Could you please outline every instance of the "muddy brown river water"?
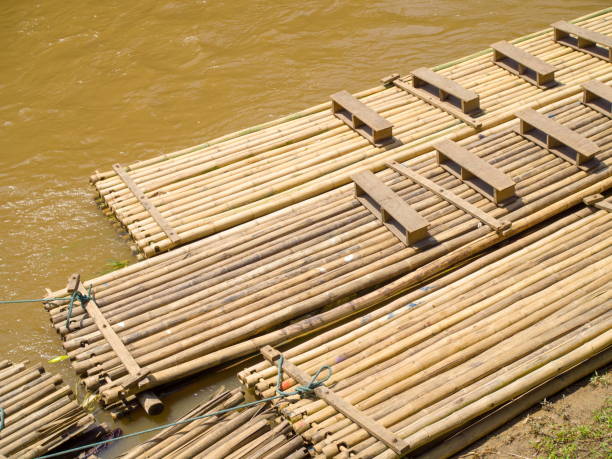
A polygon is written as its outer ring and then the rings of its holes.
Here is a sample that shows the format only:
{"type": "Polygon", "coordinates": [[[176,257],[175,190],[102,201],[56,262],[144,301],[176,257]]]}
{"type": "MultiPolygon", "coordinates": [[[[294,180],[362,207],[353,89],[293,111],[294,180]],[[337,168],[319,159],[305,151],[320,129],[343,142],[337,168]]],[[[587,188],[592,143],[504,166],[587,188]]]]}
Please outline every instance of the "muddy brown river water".
{"type": "MultiPolygon", "coordinates": [[[[496,41],[535,32],[558,20],[575,18],[610,5],[604,1],[432,0],[326,1],[196,0],[174,1],[17,1],[0,2],[0,299],[39,298],[47,287],[59,289],[73,271],[87,279],[110,269],[116,262],[135,262],[126,243],[95,206],[87,178],[96,169],[107,170],[115,161],[125,164],[203,142],[211,138],[316,104],[342,88],[353,92],[375,86],[380,76],[443,63],[479,50],[496,41]]],[[[74,386],[77,382],[66,362],[51,364],[46,361],[62,353],[60,342],[40,304],[0,305],[0,360],[42,362],[48,370],[59,372],[74,386]]],[[[167,398],[168,410],[153,420],[137,413],[119,424],[127,433],[174,419],[223,383],[228,387],[237,385],[231,369],[195,379],[167,398]]],[[[141,439],[116,444],[103,455],[110,458],[141,439]]],[[[98,419],[109,421],[101,412],[98,419]]]]}

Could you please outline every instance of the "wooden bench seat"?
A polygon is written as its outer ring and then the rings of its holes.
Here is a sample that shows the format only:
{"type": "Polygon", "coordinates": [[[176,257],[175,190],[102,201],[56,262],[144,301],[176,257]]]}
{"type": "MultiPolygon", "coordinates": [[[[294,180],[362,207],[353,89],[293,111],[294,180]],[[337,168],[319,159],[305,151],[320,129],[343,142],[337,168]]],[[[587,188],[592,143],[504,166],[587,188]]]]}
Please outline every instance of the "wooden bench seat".
{"type": "Polygon", "coordinates": [[[433,89],[440,100],[455,104],[465,113],[472,113],[480,111],[479,102],[479,96],[474,92],[464,88],[455,82],[427,68],[420,68],[411,72],[413,79],[414,88],[433,89]]]}
{"type": "Polygon", "coordinates": [[[528,82],[542,89],[554,87],[557,83],[554,79],[555,68],[549,64],[513,45],[504,40],[491,45],[493,51],[493,62],[497,65],[522,78],[528,82]]]}
{"type": "Polygon", "coordinates": [[[355,196],[361,203],[365,207],[407,246],[413,244],[428,236],[427,230],[429,226],[429,222],[418,214],[410,205],[388,187],[370,171],[363,171],[350,176],[355,184],[355,196]]]}
{"type": "Polygon", "coordinates": [[[474,92],[462,87],[455,82],[426,68],[421,68],[412,72],[412,86],[400,79],[392,80],[392,84],[401,89],[417,97],[427,103],[436,107],[462,121],[474,128],[480,128],[483,124],[472,117],[482,112],[479,105],[479,96],[474,92]]]}
{"type": "Polygon", "coordinates": [[[580,134],[539,113],[532,109],[525,109],[514,114],[520,121],[519,127],[516,131],[525,138],[539,145],[565,160],[577,166],[579,166],[593,157],[600,150],[597,144],[580,134]]]}
{"type": "Polygon", "coordinates": [[[553,24],[554,41],[560,44],[608,61],[612,63],[612,38],[594,31],[574,25],[565,21],[560,21],[553,24]]]}
{"type": "Polygon", "coordinates": [[[402,175],[407,177],[415,183],[425,188],[448,202],[458,208],[476,218],[493,229],[494,231],[502,233],[511,227],[511,222],[507,221],[501,221],[447,189],[430,180],[409,168],[393,160],[386,161],[386,165],[402,175]]]}
{"type": "Polygon", "coordinates": [[[463,147],[452,141],[448,140],[444,140],[433,145],[437,152],[437,163],[448,172],[460,179],[465,183],[496,203],[499,203],[508,199],[515,195],[515,183],[509,176],[479,157],[473,154],[463,147]]]}
{"type": "Polygon", "coordinates": [[[332,104],[332,111],[334,115],[365,138],[374,145],[379,146],[389,143],[392,139],[392,124],[381,116],[375,111],[368,107],[346,91],[343,90],[331,96],[332,104]]]}
{"type": "Polygon", "coordinates": [[[597,80],[592,80],[581,85],[583,91],[583,103],[589,107],[609,117],[612,115],[612,87],[597,80]]]}

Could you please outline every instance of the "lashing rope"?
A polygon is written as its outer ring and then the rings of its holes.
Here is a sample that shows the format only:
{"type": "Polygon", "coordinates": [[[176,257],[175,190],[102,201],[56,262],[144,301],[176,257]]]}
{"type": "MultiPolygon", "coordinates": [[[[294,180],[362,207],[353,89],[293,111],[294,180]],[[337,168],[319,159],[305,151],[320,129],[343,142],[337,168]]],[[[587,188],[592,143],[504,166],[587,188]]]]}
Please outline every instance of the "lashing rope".
{"type": "Polygon", "coordinates": [[[310,381],[307,385],[298,385],[293,391],[287,392],[281,390],[282,380],[282,369],[284,357],[281,355],[277,362],[277,380],[275,389],[277,394],[273,396],[251,402],[241,404],[234,407],[228,408],[194,417],[181,420],[147,429],[100,441],[67,450],[38,457],[37,459],[45,459],[59,456],[92,448],[122,439],[133,437],[143,434],[157,431],[170,427],[188,423],[209,417],[217,416],[222,414],[268,402],[276,399],[283,398],[293,395],[302,395],[311,394],[317,388],[322,386],[326,381],[330,379],[333,373],[332,368],[326,364],[317,370],[310,381]],[[329,373],[323,378],[318,379],[323,369],[329,373]]]}

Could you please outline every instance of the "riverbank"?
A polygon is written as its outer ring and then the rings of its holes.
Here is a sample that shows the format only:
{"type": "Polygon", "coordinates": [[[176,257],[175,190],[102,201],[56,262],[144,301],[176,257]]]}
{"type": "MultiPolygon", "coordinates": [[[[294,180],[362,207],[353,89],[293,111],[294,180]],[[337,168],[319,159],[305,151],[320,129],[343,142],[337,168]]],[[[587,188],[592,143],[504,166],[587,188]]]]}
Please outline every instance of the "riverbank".
{"type": "Polygon", "coordinates": [[[609,458],[612,451],[612,366],[607,367],[579,381],[552,397],[542,402],[466,450],[456,457],[468,459],[495,458],[565,458],[609,458]]]}

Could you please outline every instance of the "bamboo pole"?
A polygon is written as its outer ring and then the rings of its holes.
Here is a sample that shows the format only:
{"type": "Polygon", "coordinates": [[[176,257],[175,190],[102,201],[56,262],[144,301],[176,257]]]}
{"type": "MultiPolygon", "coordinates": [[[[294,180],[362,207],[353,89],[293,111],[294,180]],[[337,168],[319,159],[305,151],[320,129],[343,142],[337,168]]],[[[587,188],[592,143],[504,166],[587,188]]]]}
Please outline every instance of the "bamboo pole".
{"type": "MultiPolygon", "coordinates": [[[[585,343],[563,356],[558,358],[535,370],[524,378],[515,381],[488,397],[483,398],[473,405],[456,412],[435,428],[446,429],[448,424],[462,417],[462,421],[473,418],[477,414],[484,412],[494,406],[498,406],[500,402],[521,394],[537,386],[538,382],[558,375],[575,365],[576,361],[584,360],[609,346],[612,341],[612,333],[609,329],[592,341],[585,343]]],[[[408,438],[414,448],[418,447],[427,439],[433,427],[423,429],[420,433],[408,438]]],[[[383,457],[391,457],[388,453],[383,457]]]]}
{"type": "MultiPolygon", "coordinates": [[[[455,323],[462,319],[461,325],[472,320],[481,320],[475,310],[463,309],[476,301],[486,300],[497,309],[504,306],[502,294],[506,296],[512,291],[519,292],[522,297],[558,281],[558,276],[553,274],[568,265],[574,270],[582,268],[581,264],[571,265],[585,257],[594,256],[593,251],[601,247],[606,247],[605,242],[596,249],[588,246],[595,244],[596,239],[591,239],[593,235],[587,232],[587,244],[581,243],[591,252],[588,254],[580,252],[574,256],[562,251],[558,256],[547,259],[549,266],[562,260],[562,264],[555,265],[553,271],[544,266],[540,267],[534,263],[536,268],[531,267],[524,254],[520,255],[520,270],[510,276],[511,271],[490,270],[488,276],[478,276],[480,282],[503,275],[503,281],[497,282],[490,288],[484,289],[480,285],[478,295],[462,295],[454,289],[456,305],[452,308],[456,313],[453,320],[455,323]],[[546,274],[550,276],[539,283],[533,273],[539,270],[546,270],[546,274]],[[530,285],[524,281],[520,287],[517,284],[519,275],[525,279],[529,278],[530,285]]],[[[427,310],[436,308],[450,298],[442,297],[434,301],[431,297],[436,295],[429,295],[419,302],[419,322],[414,324],[412,328],[406,328],[411,324],[400,321],[397,326],[402,334],[393,333],[393,342],[373,334],[371,341],[365,341],[352,336],[348,344],[343,347],[336,347],[330,356],[332,360],[315,359],[311,361],[309,367],[313,372],[313,367],[328,364],[334,364],[336,377],[339,382],[335,386],[337,391],[350,386],[350,375],[342,369],[350,366],[352,372],[358,371],[363,375],[363,369],[359,370],[359,362],[365,363],[365,355],[360,354],[359,350],[366,349],[370,355],[379,348],[388,353],[390,344],[397,341],[405,335],[410,336],[412,343],[416,343],[418,334],[413,334],[419,330],[413,327],[425,321],[441,323],[439,322],[452,311],[447,308],[443,314],[427,315],[427,310]],[[342,355],[344,360],[340,363],[334,358],[338,355],[342,355]]],[[[408,314],[409,310],[402,308],[406,303],[402,300],[393,303],[396,310],[393,314],[394,318],[400,314],[408,314]]],[[[581,249],[580,241],[577,241],[579,245],[567,248],[574,254],[581,249]]],[[[473,289],[478,286],[464,279],[466,289],[473,289]]],[[[547,253],[552,249],[548,245],[542,248],[542,252],[547,253]]],[[[383,375],[377,374],[372,382],[373,384],[383,375]]],[[[519,298],[515,295],[509,298],[511,303],[519,298]]],[[[542,256],[541,252],[536,250],[533,256],[542,256]]],[[[503,268],[508,269],[508,260],[505,260],[503,268]]],[[[292,407],[292,416],[296,411],[295,403],[292,407]]],[[[576,236],[572,232],[567,239],[571,239],[576,236]]],[[[405,362],[405,357],[396,359],[400,362],[405,362]]],[[[366,329],[371,331],[374,327],[360,327],[366,329]]],[[[415,349],[414,344],[409,344],[408,348],[415,349]]],[[[368,359],[367,365],[372,365],[372,360],[368,359]]],[[[382,327],[385,321],[375,325],[382,327]]],[[[378,398],[386,396],[382,393],[379,393],[378,398]]],[[[487,314],[491,313],[492,309],[488,307],[487,314]]],[[[351,391],[356,395],[360,391],[351,391]]],[[[589,259],[588,263],[598,258],[589,259]]],[[[384,388],[384,383],[380,382],[384,388]]]]}
{"type": "MultiPolygon", "coordinates": [[[[433,385],[433,380],[425,382],[421,382],[420,386],[414,386],[413,390],[403,393],[400,397],[396,397],[395,403],[400,403],[407,408],[398,410],[388,409],[388,403],[379,405],[377,412],[377,416],[381,422],[393,424],[407,416],[408,410],[418,410],[418,406],[426,406],[442,399],[444,395],[448,393],[448,384],[439,386],[428,393],[427,388],[433,385]],[[417,388],[420,393],[427,393],[425,397],[421,397],[417,400],[413,398],[410,394],[416,392],[417,388]]],[[[515,359],[519,356],[524,355],[520,352],[523,348],[527,350],[522,352],[531,352],[536,344],[542,345],[548,343],[544,339],[545,334],[538,336],[534,336],[529,343],[517,346],[510,352],[506,351],[496,351],[497,359],[493,360],[488,358],[485,362],[484,356],[487,354],[481,355],[476,354],[478,361],[484,363],[475,371],[471,371],[457,372],[457,379],[453,381],[453,387],[459,387],[471,385],[480,378],[481,372],[488,372],[493,371],[487,368],[496,369],[503,368],[506,359],[510,358],[515,359]],[[506,352],[506,356],[501,352],[506,352]]],[[[575,320],[569,320],[567,327],[565,322],[561,321],[561,326],[547,334],[554,338],[560,334],[571,330],[575,323],[584,323],[582,317],[579,321],[575,320]]],[[[351,442],[356,441],[357,437],[353,433],[347,437],[345,436],[352,431],[357,431],[350,425],[347,430],[339,431],[330,438],[339,437],[343,437],[348,442],[351,437],[351,442]]],[[[606,311],[602,309],[596,309],[587,312],[583,309],[579,311],[575,310],[571,311],[565,315],[571,319],[580,312],[591,314],[595,317],[606,311]]],[[[480,352],[482,348],[494,348],[495,340],[485,340],[477,346],[475,352],[480,352]]],[[[553,323],[553,319],[558,320],[555,314],[544,319],[542,325],[553,323]]],[[[542,333],[539,324],[532,327],[532,334],[542,333]]],[[[518,336],[525,335],[529,336],[530,329],[524,329],[518,336]]],[[[599,299],[594,302],[587,302],[588,305],[596,305],[600,304],[599,299]]],[[[366,438],[361,431],[359,432],[361,440],[366,438]]],[[[456,362],[461,362],[464,360],[454,356],[456,362]]],[[[447,377],[451,377],[454,373],[450,372],[447,377]]],[[[533,323],[527,323],[527,327],[533,325],[533,323]]],[[[427,373],[422,373],[422,377],[426,377],[427,373]]],[[[507,329],[507,333],[511,333],[511,329],[507,329]]],[[[461,339],[460,334],[457,339],[461,339]]],[[[419,384],[418,380],[415,384],[419,384]]],[[[423,414],[422,410],[419,414],[423,414]]]]}
{"type": "Polygon", "coordinates": [[[506,424],[534,405],[550,397],[581,379],[604,367],[612,361],[612,347],[607,349],[583,362],[573,368],[524,394],[517,399],[509,402],[491,414],[448,439],[446,439],[439,445],[417,457],[425,459],[441,459],[449,457],[457,453],[476,441],[506,424]]]}
{"type": "Polygon", "coordinates": [[[30,368],[26,362],[14,365],[4,360],[0,365],[0,405],[4,411],[4,428],[0,430],[0,455],[8,457],[33,458],[45,454],[70,439],[77,438],[80,434],[93,429],[96,420],[84,411],[73,399],[74,397],[70,388],[63,384],[59,376],[46,373],[42,367],[30,368]]]}
{"type": "MultiPolygon", "coordinates": [[[[503,338],[505,333],[523,329],[543,314],[550,312],[550,307],[540,304],[543,309],[534,315],[532,311],[529,317],[517,317],[517,323],[510,326],[502,321],[494,324],[491,332],[491,327],[487,328],[487,323],[497,318],[495,309],[486,312],[485,321],[481,318],[477,323],[479,328],[490,334],[490,338],[485,339],[486,334],[478,343],[464,341],[447,344],[450,339],[458,339],[469,330],[470,321],[465,319],[452,329],[448,329],[452,334],[437,332],[438,337],[446,338],[433,343],[429,342],[418,351],[430,353],[424,357],[419,352],[399,361],[407,362],[398,369],[393,366],[386,369],[380,376],[376,375],[369,378],[373,385],[365,390],[354,391],[350,393],[350,401],[355,402],[368,400],[358,406],[365,408],[371,407],[378,404],[380,415],[381,403],[389,397],[399,393],[427,378],[435,376],[437,371],[436,366],[443,368],[445,364],[443,359],[452,356],[454,363],[464,361],[485,349],[497,340],[503,338]],[[445,354],[431,354],[437,348],[444,349],[445,354]],[[385,398],[376,391],[384,391],[385,398]],[[416,361],[419,366],[415,367],[416,361]],[[457,348],[452,346],[462,346],[457,348]]],[[[305,423],[319,422],[332,413],[328,408],[325,412],[317,412],[312,404],[308,412],[317,414],[306,419],[305,423]]],[[[372,366],[376,361],[369,358],[369,365],[372,366]]],[[[573,296],[569,295],[563,301],[568,302],[573,296]]],[[[443,330],[437,327],[432,327],[432,331],[443,330]]],[[[562,302],[557,301],[554,307],[558,307],[562,302]]],[[[317,408],[325,406],[317,402],[317,408]]],[[[521,308],[528,314],[529,309],[521,308]]],[[[411,344],[403,344],[407,349],[411,344]]],[[[551,299],[544,298],[550,304],[551,299]]],[[[520,302],[516,307],[521,307],[520,302]]]]}
{"type": "MultiPolygon", "coordinates": [[[[181,458],[204,457],[217,457],[240,458],[263,457],[263,453],[271,453],[277,450],[285,451],[287,455],[296,451],[303,447],[303,443],[299,435],[288,440],[289,424],[283,421],[275,425],[271,419],[274,415],[265,411],[267,405],[260,405],[237,411],[231,411],[189,422],[180,423],[169,427],[121,456],[124,459],[140,457],[153,458],[172,457],[181,458]]],[[[213,397],[208,401],[197,406],[179,419],[183,421],[195,417],[213,413],[220,410],[235,407],[244,401],[244,395],[240,390],[236,389],[230,392],[225,391],[213,397]]]]}
{"type": "MultiPolygon", "coordinates": [[[[160,372],[160,375],[172,374],[169,372],[177,372],[182,370],[179,365],[179,368],[175,367],[170,370],[165,370],[162,372],[160,372]]],[[[528,219],[529,220],[534,224],[537,223],[539,217],[536,212],[534,216],[528,219]]],[[[597,188],[598,190],[600,185],[598,185],[594,188],[592,187],[586,191],[587,193],[591,194],[593,193],[589,193],[597,188]]],[[[562,208],[567,205],[563,201],[556,205],[559,207],[562,208]]],[[[207,355],[206,359],[213,358],[213,359],[217,358],[214,352],[209,358],[207,355]]],[[[191,363],[190,361],[190,366],[193,365],[193,360],[191,363]]],[[[573,200],[569,200],[568,205],[573,200]]],[[[575,197],[573,202],[576,202],[575,197]]],[[[201,362],[204,359],[200,359],[201,362]]],[[[255,341],[256,343],[256,340],[252,340],[255,341]]]]}
{"type": "MultiPolygon", "coordinates": [[[[372,387],[371,409],[361,404],[362,409],[406,438],[418,440],[409,444],[415,449],[458,428],[491,407],[487,400],[492,397],[500,404],[568,369],[609,346],[612,339],[610,335],[609,284],[612,279],[609,274],[611,217],[604,211],[584,212],[571,228],[560,224],[558,231],[542,239],[535,238],[535,248],[529,245],[510,255],[510,259],[500,258],[495,265],[473,271],[468,278],[461,276],[453,283],[427,296],[438,296],[442,302],[445,288],[450,294],[455,292],[455,282],[468,289],[478,277],[485,276],[489,285],[510,280],[529,272],[535,275],[537,263],[524,265],[523,260],[541,260],[546,253],[545,261],[554,264],[559,275],[538,285],[530,292],[522,293],[524,298],[518,302],[511,295],[503,309],[490,309],[495,313],[467,315],[463,327],[455,328],[452,335],[442,335],[442,339],[430,341],[426,347],[416,351],[415,357],[422,365],[424,355],[441,357],[438,349],[445,349],[449,362],[441,361],[438,372],[418,373],[419,377],[406,384],[405,376],[398,374],[398,380],[407,386],[398,392],[401,398],[372,387]],[[470,360],[461,357],[453,347],[455,343],[472,350],[470,360]],[[555,364],[561,360],[565,361],[563,368],[555,364]],[[588,225],[589,230],[585,234],[583,225],[588,225]],[[551,369],[542,375],[541,368],[551,369]],[[515,387],[509,396],[509,386],[515,387]],[[499,268],[507,269],[505,275],[499,268]]],[[[341,422],[334,430],[328,430],[331,425],[324,417],[312,423],[312,428],[321,432],[318,436],[308,435],[315,441],[317,450],[330,457],[351,452],[368,457],[382,453],[388,458],[393,455],[381,445],[364,434],[354,437],[359,430],[350,424],[341,422]]],[[[368,388],[383,375],[403,370],[410,362],[400,361],[351,384],[339,385],[334,390],[353,392],[356,383],[368,388]]],[[[317,355],[338,355],[323,346],[323,354],[311,352],[306,359],[315,367],[327,361],[318,359],[317,355]]],[[[388,327],[401,318],[401,314],[380,324],[382,336],[393,336],[388,327]]],[[[419,315],[416,319],[433,326],[437,320],[419,315]]],[[[356,353],[352,365],[362,363],[363,357],[356,353]]],[[[360,324],[371,332],[377,332],[367,322],[360,324]]],[[[500,299],[486,298],[496,307],[500,299]]],[[[333,374],[344,381],[341,371],[333,374]]],[[[317,400],[304,403],[322,405],[317,400]]],[[[411,308],[409,315],[420,310],[411,308]]],[[[407,342],[404,348],[409,349],[413,346],[407,342]]],[[[250,376],[258,373],[244,372],[250,376]]]]}
{"type": "MultiPolygon", "coordinates": [[[[476,272],[488,265],[505,257],[505,263],[509,265],[508,269],[512,269],[513,263],[522,263],[514,259],[541,254],[542,246],[551,241],[555,243],[566,237],[571,238],[573,234],[581,231],[582,224],[593,224],[598,214],[594,214],[592,208],[586,208],[580,211],[570,214],[514,241],[474,260],[464,266],[454,270],[439,278],[429,280],[426,286],[416,290],[405,298],[406,304],[415,304],[426,295],[435,298],[440,296],[439,290],[456,280],[461,286],[476,278],[476,272]],[[529,245],[529,250],[524,249],[529,245]]],[[[362,317],[338,326],[286,351],[285,355],[292,358],[293,363],[299,364],[321,356],[321,350],[328,352],[345,344],[362,335],[366,329],[377,328],[385,323],[380,319],[391,313],[397,314],[398,302],[392,302],[362,317]]],[[[267,362],[262,362],[237,374],[243,382],[250,387],[263,380],[269,381],[267,388],[271,386],[272,379],[276,370],[268,366],[267,362]]],[[[503,271],[491,270],[493,278],[503,271]]],[[[466,292],[469,286],[458,291],[456,296],[466,292]]]]}

